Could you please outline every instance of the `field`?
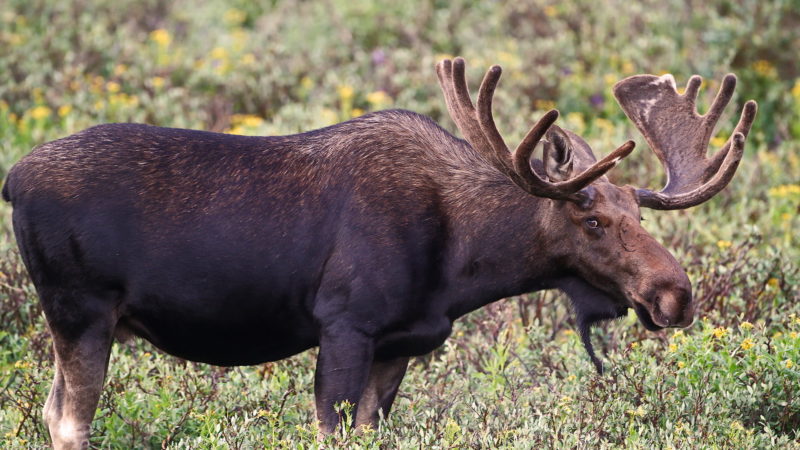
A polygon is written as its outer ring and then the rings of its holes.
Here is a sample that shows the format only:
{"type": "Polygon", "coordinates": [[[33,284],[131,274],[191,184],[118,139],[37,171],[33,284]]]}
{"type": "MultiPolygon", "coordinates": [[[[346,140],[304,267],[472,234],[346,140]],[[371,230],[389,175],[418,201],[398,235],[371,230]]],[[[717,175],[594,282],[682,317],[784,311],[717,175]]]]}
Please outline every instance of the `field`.
{"type": "MultiPolygon", "coordinates": [[[[432,67],[445,56],[464,55],[473,87],[489,64],[502,64],[505,73],[495,99],[495,117],[509,143],[515,143],[545,110],[556,107],[563,113],[558,123],[582,135],[603,156],[628,138],[637,140],[637,150],[610,174],[614,181],[657,189],[664,181],[660,164],[611,96],[611,85],[632,73],[673,73],[681,86],[695,72],[705,79],[699,102],[707,107],[725,73],[736,72],[740,84],[710,147],[723,146],[747,98],[759,101],[759,111],[740,169],[728,188],[704,205],[675,213],[645,210],[645,228],[673,252],[689,273],[699,304],[697,321],[687,330],[648,333],[632,315],[597,329],[594,336],[608,372],[598,377],[580,343],[566,299],[552,291],[499,301],[460,320],[444,347],[413,361],[391,415],[379,428],[357,433],[347,429],[318,441],[313,404],[314,350],[276,363],[225,369],[168,357],[143,340],[114,345],[106,388],[93,423],[92,446],[110,448],[800,448],[800,104],[800,3],[796,0],[686,2],[681,0],[529,1],[430,0],[413,2],[329,0],[311,1],[7,0],[0,3],[0,175],[38,144],[105,122],[135,122],[254,135],[289,134],[325,126],[376,110],[398,107],[426,114],[455,133],[432,67]]],[[[52,379],[52,349],[37,297],[20,262],[10,224],[10,206],[0,204],[0,438],[4,448],[45,447],[49,442],[40,414],[52,379]]]]}

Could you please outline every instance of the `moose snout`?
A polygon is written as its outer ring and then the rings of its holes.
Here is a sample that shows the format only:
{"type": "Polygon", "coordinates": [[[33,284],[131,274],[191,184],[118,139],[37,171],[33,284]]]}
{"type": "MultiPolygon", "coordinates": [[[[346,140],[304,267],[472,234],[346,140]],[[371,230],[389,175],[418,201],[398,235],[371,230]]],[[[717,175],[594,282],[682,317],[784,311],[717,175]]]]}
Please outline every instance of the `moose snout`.
{"type": "Polygon", "coordinates": [[[669,289],[663,289],[656,293],[653,293],[649,302],[651,306],[651,317],[653,322],[660,327],[678,327],[682,328],[687,327],[693,323],[694,317],[694,306],[690,287],[676,286],[669,289]]]}

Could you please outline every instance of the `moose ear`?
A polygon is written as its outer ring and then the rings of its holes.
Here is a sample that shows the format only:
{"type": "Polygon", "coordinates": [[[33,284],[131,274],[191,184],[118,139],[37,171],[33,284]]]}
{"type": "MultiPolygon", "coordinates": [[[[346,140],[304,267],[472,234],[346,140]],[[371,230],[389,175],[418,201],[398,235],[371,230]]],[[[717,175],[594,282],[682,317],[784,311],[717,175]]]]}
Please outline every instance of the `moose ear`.
{"type": "Polygon", "coordinates": [[[546,134],[546,139],[543,143],[543,160],[546,174],[550,181],[555,182],[565,181],[571,177],[573,166],[573,149],[571,141],[565,132],[558,126],[552,125],[546,134]]]}

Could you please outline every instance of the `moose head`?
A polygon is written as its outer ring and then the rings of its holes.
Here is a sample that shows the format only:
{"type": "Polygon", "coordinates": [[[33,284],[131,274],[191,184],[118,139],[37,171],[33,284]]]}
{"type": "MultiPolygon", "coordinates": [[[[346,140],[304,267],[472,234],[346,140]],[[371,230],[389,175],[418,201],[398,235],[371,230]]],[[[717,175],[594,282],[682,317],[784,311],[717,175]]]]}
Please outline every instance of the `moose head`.
{"type": "Polygon", "coordinates": [[[593,351],[588,332],[592,323],[625,315],[628,308],[633,308],[644,326],[653,331],[668,327],[686,327],[692,323],[695,306],[688,277],[674,257],[641,226],[640,208],[666,210],[683,209],[702,204],[723,189],[732,178],[742,157],[745,140],[755,117],[757,106],[753,100],[746,103],[735,131],[722,149],[710,157],[705,156],[713,130],[734,92],[736,76],[728,74],[706,115],[698,115],[695,100],[702,81],[699,76],[691,77],[683,94],[678,94],[673,76],[635,75],[614,85],[614,94],[625,113],[636,125],[665,168],[668,183],[661,191],[612,184],[604,175],[635,148],[632,141],[627,142],[598,162],[588,144],[579,135],[554,125],[559,113],[552,109],[536,123],[513,152],[509,151],[493,120],[492,97],[501,75],[501,68],[495,65],[488,70],[479,88],[477,107],[472,103],[466,81],[464,59],[440,61],[437,72],[450,115],[470,145],[518,186],[531,195],[555,200],[547,218],[548,234],[556,239],[561,253],[557,259],[574,275],[558,279],[554,285],[564,291],[572,300],[583,342],[598,371],[603,369],[593,351]],[[543,140],[543,158],[531,160],[535,147],[543,140]]]}

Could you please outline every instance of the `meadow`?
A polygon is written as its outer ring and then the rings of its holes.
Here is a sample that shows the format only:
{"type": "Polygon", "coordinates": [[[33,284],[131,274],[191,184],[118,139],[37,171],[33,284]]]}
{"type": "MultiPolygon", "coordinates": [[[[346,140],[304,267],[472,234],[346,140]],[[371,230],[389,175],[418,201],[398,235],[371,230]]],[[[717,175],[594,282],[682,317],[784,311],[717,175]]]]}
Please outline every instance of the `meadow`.
{"type": "MultiPolygon", "coordinates": [[[[550,107],[562,111],[558,124],[579,133],[603,156],[627,139],[636,139],[638,148],[610,174],[614,182],[659,188],[664,180],[660,164],[611,96],[611,85],[633,73],[673,73],[681,86],[694,73],[705,77],[699,104],[707,107],[725,73],[736,72],[740,84],[710,147],[719,149],[731,133],[744,100],[757,99],[760,109],[740,167],[730,186],[706,204],[684,211],[644,211],[646,229],[673,252],[689,274],[699,306],[696,322],[688,329],[647,332],[632,315],[599,328],[593,334],[608,371],[599,377],[582,348],[566,299],[556,291],[530,294],[497,302],[460,320],[444,347],[412,361],[391,416],[377,428],[358,433],[348,429],[318,441],[313,402],[315,349],[282,361],[249,367],[221,368],[171,358],[144,341],[115,344],[104,393],[93,423],[92,446],[107,448],[800,448],[800,123],[800,4],[797,0],[625,1],[480,0],[372,1],[188,0],[5,0],[0,3],[0,176],[36,145],[104,122],[137,122],[251,135],[296,133],[336,123],[377,109],[402,108],[426,114],[456,134],[435,79],[434,64],[445,56],[464,55],[473,84],[490,64],[502,64],[505,74],[495,97],[495,118],[509,142],[515,142],[550,107]]],[[[52,381],[52,352],[46,326],[33,288],[19,259],[10,223],[11,207],[0,204],[0,441],[3,448],[35,448],[49,445],[40,413],[52,381]]]]}

